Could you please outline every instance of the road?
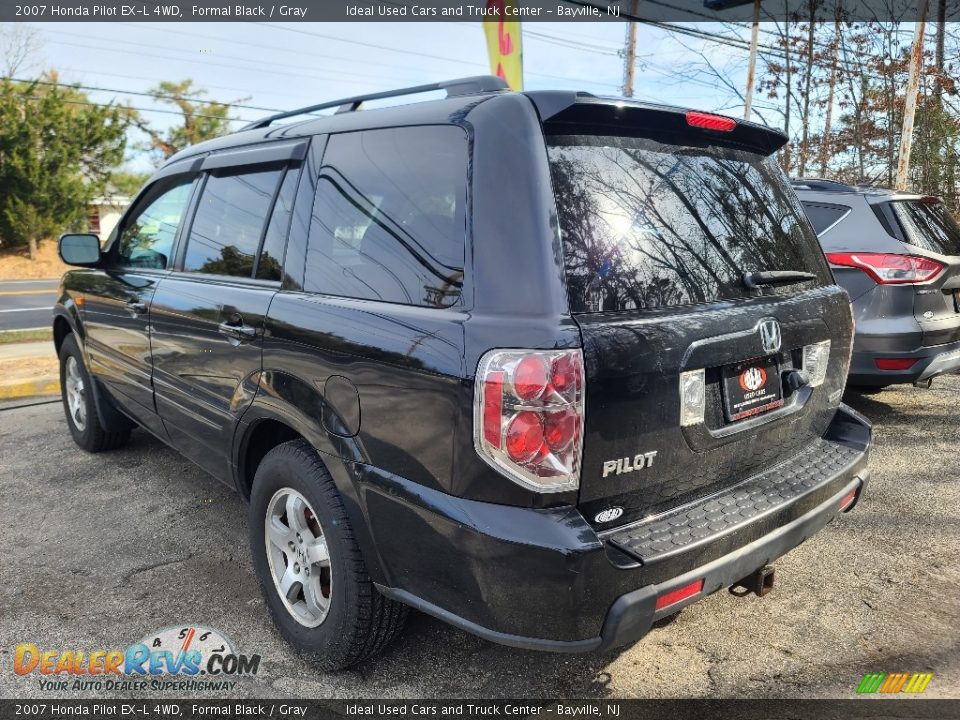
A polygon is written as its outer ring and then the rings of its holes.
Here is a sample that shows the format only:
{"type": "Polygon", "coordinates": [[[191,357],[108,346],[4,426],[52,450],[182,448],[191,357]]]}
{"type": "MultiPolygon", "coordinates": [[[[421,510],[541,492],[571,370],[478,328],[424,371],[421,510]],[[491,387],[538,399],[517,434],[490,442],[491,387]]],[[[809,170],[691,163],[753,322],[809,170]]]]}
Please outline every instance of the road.
{"type": "MultiPolygon", "coordinates": [[[[231,691],[197,693],[202,697],[454,698],[757,697],[850,698],[866,672],[933,672],[925,696],[960,698],[960,462],[957,406],[960,401],[960,375],[940,380],[928,391],[907,387],[849,401],[875,421],[874,477],[866,496],[856,509],[777,562],[777,585],[769,596],[737,598],[721,591],[684,610],[676,621],[653,632],[631,648],[605,654],[561,655],[527,652],[488,643],[416,613],[402,636],[382,655],[351,671],[324,674],[289,650],[269,621],[250,567],[244,505],[235,494],[144,433],[136,432],[127,448],[103,455],[87,455],[72,445],[59,404],[0,410],[0,609],[0,697],[143,696],[144,692],[42,691],[36,674],[18,677],[11,670],[15,644],[27,642],[62,651],[123,648],[158,629],[194,622],[223,631],[241,652],[262,654],[260,674],[239,680],[231,691]]],[[[150,691],[149,697],[186,696],[183,692],[150,691]]]]}
{"type": "Polygon", "coordinates": [[[0,281],[0,331],[6,330],[45,327],[50,327],[52,315],[52,307],[56,300],[59,280],[30,280],[0,281]]]}

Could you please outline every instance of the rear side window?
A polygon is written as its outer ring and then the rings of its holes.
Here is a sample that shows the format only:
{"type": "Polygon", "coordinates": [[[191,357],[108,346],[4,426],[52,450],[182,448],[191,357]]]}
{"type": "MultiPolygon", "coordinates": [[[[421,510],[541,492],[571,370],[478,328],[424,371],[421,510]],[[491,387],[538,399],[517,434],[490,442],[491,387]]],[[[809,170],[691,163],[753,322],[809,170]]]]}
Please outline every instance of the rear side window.
{"type": "Polygon", "coordinates": [[[324,155],[309,236],[304,289],[309,292],[432,307],[447,307],[458,303],[461,296],[465,250],[465,229],[467,142],[465,133],[459,128],[442,126],[372,130],[331,136],[324,155]]]}
{"type": "MultiPolygon", "coordinates": [[[[586,136],[551,136],[547,141],[564,249],[569,300],[573,313],[656,308],[748,297],[743,274],[759,271],[792,270],[816,273],[821,284],[830,282],[822,252],[787,181],[773,159],[739,149],[715,147],[690,147],[642,138],[586,136]]],[[[779,287],[776,292],[792,293],[805,286],[792,285],[779,287]]]]}
{"type": "Polygon", "coordinates": [[[803,202],[803,207],[809,220],[818,236],[834,226],[850,212],[849,206],[840,205],[811,203],[803,202]]]}
{"type": "Polygon", "coordinates": [[[960,228],[943,203],[912,200],[910,201],[891,201],[889,205],[902,231],[901,240],[910,244],[939,254],[951,256],[960,255],[960,228]]]}
{"type": "Polygon", "coordinates": [[[183,270],[241,277],[252,277],[255,260],[276,188],[283,172],[282,167],[254,171],[246,170],[212,174],[207,178],[191,227],[183,270]]]}

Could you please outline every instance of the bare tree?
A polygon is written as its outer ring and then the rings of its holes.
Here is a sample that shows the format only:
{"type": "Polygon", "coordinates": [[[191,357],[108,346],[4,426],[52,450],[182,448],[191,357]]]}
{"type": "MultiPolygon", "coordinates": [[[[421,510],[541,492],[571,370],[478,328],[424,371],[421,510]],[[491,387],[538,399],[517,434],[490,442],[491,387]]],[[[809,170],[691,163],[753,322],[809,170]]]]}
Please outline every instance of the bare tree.
{"type": "Polygon", "coordinates": [[[42,44],[39,33],[33,26],[17,23],[0,23],[0,70],[4,77],[12,78],[31,73],[38,68],[38,55],[42,44]]]}

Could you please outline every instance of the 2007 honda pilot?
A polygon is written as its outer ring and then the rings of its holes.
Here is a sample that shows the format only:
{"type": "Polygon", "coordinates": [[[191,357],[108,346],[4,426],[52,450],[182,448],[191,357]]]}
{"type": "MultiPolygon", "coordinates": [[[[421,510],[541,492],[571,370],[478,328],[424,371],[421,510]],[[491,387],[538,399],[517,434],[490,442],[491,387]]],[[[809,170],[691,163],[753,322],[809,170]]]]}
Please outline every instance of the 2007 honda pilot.
{"type": "Polygon", "coordinates": [[[854,505],[868,480],[869,423],[840,402],[852,347],[850,300],[835,283],[815,237],[773,154],[786,140],[780,132],[719,116],[569,92],[509,93],[497,78],[472,78],[315,106],[264,119],[243,131],[184,150],[156,172],[102,248],[94,235],[64,235],[60,255],[79,269],[65,274],[53,322],[69,430],[80,447],[93,452],[120,446],[136,424],[248,497],[252,562],[280,633],[324,668],[346,667],[380,650],[400,629],[408,605],[490,640],[519,647],[563,651],[606,649],[637,641],[656,621],[721,588],[744,585],[765,592],[769,564],[854,505]],[[445,98],[360,112],[363,101],[424,91],[446,90],[445,98]],[[282,124],[277,121],[330,107],[340,112],[282,124]]]}

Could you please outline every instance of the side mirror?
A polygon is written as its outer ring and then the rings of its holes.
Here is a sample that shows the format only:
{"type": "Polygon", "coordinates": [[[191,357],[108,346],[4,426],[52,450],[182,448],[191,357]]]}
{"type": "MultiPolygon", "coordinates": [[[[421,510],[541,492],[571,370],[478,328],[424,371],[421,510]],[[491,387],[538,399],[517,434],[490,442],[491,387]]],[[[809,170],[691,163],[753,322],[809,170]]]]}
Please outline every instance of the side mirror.
{"type": "Polygon", "coordinates": [[[65,264],[82,267],[96,267],[100,262],[100,242],[98,236],[94,234],[73,234],[69,233],[62,235],[59,239],[59,255],[65,264]]]}

